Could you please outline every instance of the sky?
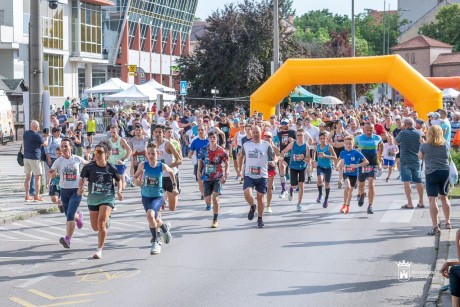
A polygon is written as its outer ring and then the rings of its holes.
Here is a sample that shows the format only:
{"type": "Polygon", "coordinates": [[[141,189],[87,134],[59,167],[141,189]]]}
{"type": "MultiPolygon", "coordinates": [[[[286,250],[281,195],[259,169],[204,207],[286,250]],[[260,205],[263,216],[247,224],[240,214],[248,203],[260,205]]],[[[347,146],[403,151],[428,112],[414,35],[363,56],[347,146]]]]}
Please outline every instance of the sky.
{"type": "MultiPolygon", "coordinates": [[[[309,11],[314,10],[329,9],[332,13],[342,15],[351,15],[351,4],[352,0],[293,0],[293,7],[296,11],[296,16],[300,16],[309,11]]],[[[241,2],[236,0],[198,0],[196,15],[198,17],[202,20],[204,20],[214,11],[218,9],[223,9],[226,4],[241,2]]],[[[355,0],[355,15],[363,12],[367,9],[383,10],[384,6],[384,0],[355,0]]],[[[397,9],[397,0],[386,0],[386,8],[387,10],[389,5],[391,10],[397,9]]]]}

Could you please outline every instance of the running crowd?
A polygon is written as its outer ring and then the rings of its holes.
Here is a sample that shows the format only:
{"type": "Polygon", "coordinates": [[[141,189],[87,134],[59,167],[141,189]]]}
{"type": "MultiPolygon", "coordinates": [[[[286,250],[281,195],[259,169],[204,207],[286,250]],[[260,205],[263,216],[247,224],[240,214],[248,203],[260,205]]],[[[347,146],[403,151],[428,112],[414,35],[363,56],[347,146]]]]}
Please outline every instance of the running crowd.
{"type": "Polygon", "coordinates": [[[256,111],[252,115],[238,107],[228,114],[215,109],[198,108],[181,110],[178,104],[159,109],[146,110],[143,106],[125,111],[109,110],[112,120],[108,127],[106,138],[95,145],[93,140],[96,130],[95,118],[84,109],[77,109],[74,125],[70,128],[67,115],[60,108],[51,117],[51,134],[41,135],[38,121],[32,121],[24,136],[25,201],[43,201],[40,195],[40,177],[45,176],[51,199],[66,216],[66,235],[59,239],[64,248],[69,248],[75,228],[83,228],[83,214],[79,207],[83,195],[87,195],[87,201],[91,226],[98,234],[98,248],[92,258],[100,259],[116,201],[122,201],[124,188],[138,186],[151,235],[151,255],[160,253],[162,244],[171,242],[171,225],[162,220],[161,211],[166,210],[175,211],[179,204],[180,176],[194,176],[206,209],[213,212],[211,227],[218,228],[219,198],[227,181],[235,180],[242,184],[245,199],[249,207],[248,220],[253,220],[257,214],[257,227],[264,228],[263,214],[273,214],[272,201],[275,190],[279,190],[278,197],[294,201],[296,211],[302,211],[305,184],[317,184],[316,202],[327,209],[331,188],[343,189],[343,203],[340,213],[349,214],[355,188],[358,207],[362,207],[367,201],[366,214],[374,214],[375,180],[386,170],[386,182],[399,179],[403,183],[407,202],[401,209],[424,208],[424,189],[428,197],[432,224],[429,235],[440,234],[437,200],[441,201],[446,229],[451,229],[450,204],[447,198],[448,188],[450,149],[456,132],[460,130],[460,113],[453,107],[429,113],[426,123],[416,112],[402,106],[362,105],[357,109],[345,106],[318,108],[306,106],[302,103],[283,109],[280,115],[267,117],[256,111]],[[191,158],[194,168],[194,174],[178,174],[184,158],[191,158]],[[411,184],[416,186],[419,201],[413,202],[411,184]],[[333,185],[331,179],[334,172],[338,173],[338,181],[333,185]],[[230,178],[230,163],[235,171],[235,178],[230,178]],[[31,177],[35,178],[35,185],[31,187],[31,177]],[[421,173],[425,169],[425,181],[421,173]]]}

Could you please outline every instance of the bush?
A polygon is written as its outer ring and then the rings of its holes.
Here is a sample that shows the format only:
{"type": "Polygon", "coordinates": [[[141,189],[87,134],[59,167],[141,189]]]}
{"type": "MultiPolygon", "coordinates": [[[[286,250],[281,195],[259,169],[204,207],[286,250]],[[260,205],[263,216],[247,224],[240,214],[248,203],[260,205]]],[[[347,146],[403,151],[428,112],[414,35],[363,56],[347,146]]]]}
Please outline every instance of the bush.
{"type": "Polygon", "coordinates": [[[452,159],[456,166],[459,171],[460,169],[460,150],[458,150],[452,149],[451,151],[451,155],[452,159]]]}

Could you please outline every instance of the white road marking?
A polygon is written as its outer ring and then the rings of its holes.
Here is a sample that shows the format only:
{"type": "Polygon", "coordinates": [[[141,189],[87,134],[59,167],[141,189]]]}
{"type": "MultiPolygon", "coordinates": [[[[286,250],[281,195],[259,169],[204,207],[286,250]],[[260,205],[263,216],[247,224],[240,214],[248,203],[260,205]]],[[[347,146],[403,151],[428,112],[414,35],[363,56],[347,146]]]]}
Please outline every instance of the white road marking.
{"type": "Polygon", "coordinates": [[[19,285],[15,287],[17,288],[26,288],[43,280],[53,275],[46,275],[44,276],[39,277],[31,279],[30,279],[24,283],[23,283],[19,285]]]}
{"type": "Polygon", "coordinates": [[[405,204],[405,201],[401,200],[396,200],[398,201],[393,201],[380,220],[381,223],[410,223],[411,220],[416,209],[401,209],[401,206],[405,204]]]}

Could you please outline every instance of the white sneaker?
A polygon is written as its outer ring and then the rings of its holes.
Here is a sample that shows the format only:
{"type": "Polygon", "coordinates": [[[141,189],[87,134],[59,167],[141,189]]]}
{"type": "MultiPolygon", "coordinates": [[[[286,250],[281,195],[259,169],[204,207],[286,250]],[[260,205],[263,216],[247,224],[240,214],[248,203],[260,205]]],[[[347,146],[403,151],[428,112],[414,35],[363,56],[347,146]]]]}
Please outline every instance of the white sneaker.
{"type": "Polygon", "coordinates": [[[102,259],[102,252],[103,251],[99,250],[97,252],[93,254],[92,258],[95,259],[102,259]]]}
{"type": "Polygon", "coordinates": [[[302,211],[302,207],[301,204],[297,204],[297,211],[300,212],[302,211]]]}
{"type": "Polygon", "coordinates": [[[161,247],[157,241],[156,241],[152,243],[151,251],[151,255],[156,255],[160,253],[161,253],[161,247]]]}
{"type": "Polygon", "coordinates": [[[265,212],[268,214],[269,214],[273,213],[271,207],[266,207],[266,208],[265,212]]]}
{"type": "Polygon", "coordinates": [[[279,198],[285,198],[286,196],[287,191],[286,190],[282,190],[282,191],[279,196],[279,198]]]}

